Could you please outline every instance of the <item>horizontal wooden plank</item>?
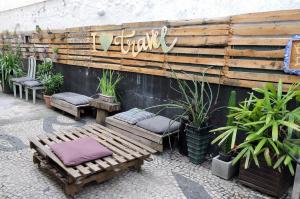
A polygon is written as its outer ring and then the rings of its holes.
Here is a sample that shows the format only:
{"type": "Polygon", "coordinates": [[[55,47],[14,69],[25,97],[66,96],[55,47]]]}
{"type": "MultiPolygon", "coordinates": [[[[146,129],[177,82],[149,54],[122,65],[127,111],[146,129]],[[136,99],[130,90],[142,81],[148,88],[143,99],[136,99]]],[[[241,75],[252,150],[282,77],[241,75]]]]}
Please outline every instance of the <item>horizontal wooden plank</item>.
{"type": "Polygon", "coordinates": [[[200,19],[196,19],[182,20],[171,20],[167,21],[167,25],[171,27],[186,26],[196,25],[211,24],[226,24],[230,22],[230,17],[219,17],[221,18],[216,18],[208,19],[204,18],[200,19]]]}
{"type": "Polygon", "coordinates": [[[249,45],[266,46],[283,46],[287,45],[289,38],[281,38],[261,37],[239,37],[235,36],[231,38],[228,43],[230,45],[249,45]]]}
{"type": "Polygon", "coordinates": [[[254,57],[271,58],[283,58],[284,56],[284,49],[278,50],[262,50],[244,49],[227,49],[227,54],[230,56],[248,57],[254,57]]]}
{"type": "Polygon", "coordinates": [[[285,21],[300,21],[300,9],[295,9],[297,10],[285,10],[277,11],[265,12],[255,13],[236,15],[232,16],[231,19],[232,23],[241,23],[266,22],[285,21]]]}
{"type": "Polygon", "coordinates": [[[300,81],[300,77],[298,76],[285,74],[281,74],[263,73],[246,72],[228,71],[227,73],[227,77],[235,79],[255,80],[260,81],[273,82],[277,82],[281,79],[284,83],[296,83],[300,81]]]}
{"type": "Polygon", "coordinates": [[[169,29],[167,34],[170,36],[174,36],[191,35],[228,35],[229,33],[229,25],[227,24],[223,24],[219,25],[215,25],[189,26],[177,28],[171,28],[169,29]]]}
{"type": "Polygon", "coordinates": [[[300,34],[300,23],[294,23],[289,22],[285,23],[276,23],[268,24],[264,23],[260,24],[255,24],[239,25],[235,25],[231,26],[233,36],[234,35],[239,35],[246,36],[250,35],[254,36],[263,35],[285,35],[300,34]]]}
{"type": "Polygon", "coordinates": [[[241,68],[256,69],[263,69],[278,70],[282,70],[283,65],[283,61],[277,61],[259,60],[252,60],[234,59],[229,59],[228,62],[228,66],[233,67],[241,68]]]}

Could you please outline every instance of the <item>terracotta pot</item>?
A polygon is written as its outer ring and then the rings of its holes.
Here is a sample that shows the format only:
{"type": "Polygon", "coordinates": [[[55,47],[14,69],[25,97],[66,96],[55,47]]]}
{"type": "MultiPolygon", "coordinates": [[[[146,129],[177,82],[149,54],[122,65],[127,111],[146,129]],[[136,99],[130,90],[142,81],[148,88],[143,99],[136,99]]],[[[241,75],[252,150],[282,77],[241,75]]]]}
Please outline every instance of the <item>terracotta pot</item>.
{"type": "Polygon", "coordinates": [[[51,108],[51,96],[45,95],[43,96],[44,98],[45,103],[48,108],[51,108]]]}

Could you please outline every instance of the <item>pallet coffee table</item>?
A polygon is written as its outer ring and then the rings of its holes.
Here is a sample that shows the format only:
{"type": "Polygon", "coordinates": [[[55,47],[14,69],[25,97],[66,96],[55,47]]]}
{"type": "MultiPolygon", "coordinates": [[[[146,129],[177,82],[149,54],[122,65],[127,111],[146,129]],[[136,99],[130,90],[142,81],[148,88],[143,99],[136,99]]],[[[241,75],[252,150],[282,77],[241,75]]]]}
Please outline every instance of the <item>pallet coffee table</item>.
{"type": "Polygon", "coordinates": [[[83,127],[70,129],[57,132],[50,134],[44,134],[29,138],[30,146],[33,152],[33,162],[38,164],[39,168],[42,168],[54,175],[62,184],[64,186],[64,190],[67,195],[74,196],[86,184],[94,181],[98,183],[105,181],[131,168],[139,170],[145,160],[150,160],[150,155],[156,151],[142,144],[105,127],[96,123],[94,124],[90,124],[83,127]],[[91,137],[98,141],[98,142],[112,151],[114,155],[70,167],[65,166],[62,162],[50,149],[49,145],[56,143],[79,139],[83,137],[91,137]]]}

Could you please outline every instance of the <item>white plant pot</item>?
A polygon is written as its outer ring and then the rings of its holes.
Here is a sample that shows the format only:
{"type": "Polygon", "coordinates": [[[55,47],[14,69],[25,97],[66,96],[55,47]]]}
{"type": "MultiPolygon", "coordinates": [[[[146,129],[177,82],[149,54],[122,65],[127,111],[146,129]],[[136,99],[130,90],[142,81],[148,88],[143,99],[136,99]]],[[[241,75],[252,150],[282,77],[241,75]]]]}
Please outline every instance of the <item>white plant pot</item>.
{"type": "Polygon", "coordinates": [[[237,172],[237,168],[236,164],[235,166],[232,165],[232,161],[226,162],[223,161],[219,159],[219,156],[217,156],[212,159],[212,166],[211,168],[212,174],[227,180],[233,177],[237,172]]]}
{"type": "Polygon", "coordinates": [[[99,99],[103,101],[111,103],[115,102],[115,97],[114,96],[110,96],[104,95],[100,93],[99,95],[99,99]]]}

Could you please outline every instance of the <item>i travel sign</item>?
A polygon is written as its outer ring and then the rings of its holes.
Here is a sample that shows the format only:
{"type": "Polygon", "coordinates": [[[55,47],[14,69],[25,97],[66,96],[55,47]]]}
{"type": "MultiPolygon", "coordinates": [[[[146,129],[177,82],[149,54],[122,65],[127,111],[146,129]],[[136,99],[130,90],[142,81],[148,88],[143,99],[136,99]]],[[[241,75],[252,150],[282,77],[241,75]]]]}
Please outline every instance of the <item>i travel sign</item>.
{"type": "Polygon", "coordinates": [[[121,46],[121,54],[127,54],[131,52],[132,56],[135,57],[141,52],[144,51],[161,48],[163,53],[168,53],[175,45],[177,41],[177,38],[174,39],[168,47],[165,38],[167,34],[168,29],[165,25],[159,30],[161,31],[155,30],[150,31],[152,32],[147,33],[142,37],[137,40],[133,38],[136,36],[136,32],[134,30],[129,34],[124,35],[124,30],[122,30],[121,35],[116,36],[110,33],[99,33],[95,32],[91,33],[93,44],[93,51],[98,51],[96,48],[96,44],[99,43],[100,47],[103,51],[107,52],[112,44],[121,46]]]}

